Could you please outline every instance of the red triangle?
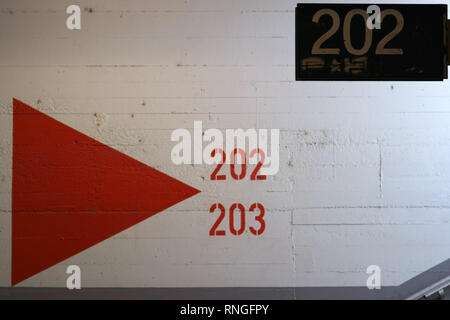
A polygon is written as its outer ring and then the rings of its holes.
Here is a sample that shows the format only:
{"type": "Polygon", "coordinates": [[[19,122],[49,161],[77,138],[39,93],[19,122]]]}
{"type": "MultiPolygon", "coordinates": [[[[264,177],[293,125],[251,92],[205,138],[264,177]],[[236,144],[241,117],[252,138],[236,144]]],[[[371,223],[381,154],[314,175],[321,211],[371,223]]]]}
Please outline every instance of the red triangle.
{"type": "Polygon", "coordinates": [[[14,98],[13,141],[12,223],[12,286],[134,225],[163,210],[200,192],[189,186],[115,150],[63,124],[19,101],[14,98]]]}

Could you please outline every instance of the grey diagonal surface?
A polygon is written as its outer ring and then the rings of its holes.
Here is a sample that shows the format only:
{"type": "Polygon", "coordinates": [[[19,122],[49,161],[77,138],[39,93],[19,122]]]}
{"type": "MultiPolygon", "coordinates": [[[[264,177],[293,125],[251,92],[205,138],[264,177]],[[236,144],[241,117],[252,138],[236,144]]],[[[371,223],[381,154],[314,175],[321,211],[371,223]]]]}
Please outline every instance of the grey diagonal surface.
{"type": "Polygon", "coordinates": [[[257,288],[253,287],[217,288],[83,288],[79,290],[69,290],[65,288],[32,288],[26,287],[0,288],[0,300],[27,299],[143,299],[166,300],[243,300],[247,299],[262,300],[292,300],[315,299],[405,299],[410,296],[450,275],[450,259],[447,260],[398,286],[389,286],[376,290],[370,290],[365,287],[287,287],[281,288],[275,287],[257,288]]]}

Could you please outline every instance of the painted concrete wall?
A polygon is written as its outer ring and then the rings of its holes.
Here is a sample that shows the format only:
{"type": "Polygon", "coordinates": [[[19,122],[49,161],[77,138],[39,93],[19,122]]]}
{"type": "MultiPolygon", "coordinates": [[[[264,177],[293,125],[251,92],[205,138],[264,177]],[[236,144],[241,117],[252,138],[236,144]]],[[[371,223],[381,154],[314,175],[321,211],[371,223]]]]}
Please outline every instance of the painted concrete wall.
{"type": "MultiPolygon", "coordinates": [[[[382,285],[398,285],[450,257],[450,81],[431,83],[382,82],[353,83],[294,82],[294,11],[297,1],[249,0],[212,1],[208,0],[51,1],[0,0],[0,286],[10,286],[12,126],[12,97],[17,98],[58,120],[122,152],[197,188],[201,193],[23,282],[19,286],[63,287],[66,281],[66,266],[73,264],[81,266],[83,287],[101,287],[366,286],[366,267],[375,264],[382,268],[382,285]],[[192,128],[194,120],[202,120],[205,128],[280,128],[280,172],[264,181],[209,181],[214,165],[173,165],[170,159],[170,133],[177,128],[192,128]],[[248,234],[241,236],[210,237],[208,233],[216,218],[207,211],[215,201],[225,204],[262,202],[266,209],[267,230],[259,238],[248,234]],[[82,30],[67,31],[65,9],[71,3],[82,7],[82,30]]],[[[422,3],[418,1],[397,1],[401,3],[422,3]]]]}

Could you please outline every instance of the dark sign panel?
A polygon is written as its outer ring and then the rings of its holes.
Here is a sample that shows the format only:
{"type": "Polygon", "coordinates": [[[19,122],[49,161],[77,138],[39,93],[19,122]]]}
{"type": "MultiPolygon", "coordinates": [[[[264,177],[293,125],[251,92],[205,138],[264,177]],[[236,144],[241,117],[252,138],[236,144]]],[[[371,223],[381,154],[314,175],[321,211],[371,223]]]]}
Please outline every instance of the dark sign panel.
{"type": "Polygon", "coordinates": [[[410,80],[419,81],[442,80],[447,77],[447,5],[355,4],[298,4],[296,10],[296,80],[410,80]]]}

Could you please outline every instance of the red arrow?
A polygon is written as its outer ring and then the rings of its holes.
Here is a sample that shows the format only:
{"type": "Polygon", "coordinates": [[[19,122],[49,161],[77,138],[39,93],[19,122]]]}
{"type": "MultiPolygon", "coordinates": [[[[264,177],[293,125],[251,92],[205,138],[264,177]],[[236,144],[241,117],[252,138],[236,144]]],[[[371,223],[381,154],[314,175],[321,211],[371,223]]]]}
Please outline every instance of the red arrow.
{"type": "Polygon", "coordinates": [[[12,286],[104,240],[200,192],[193,188],[113,149],[65,125],[19,101],[14,98],[13,141],[12,218],[12,286]]]}

